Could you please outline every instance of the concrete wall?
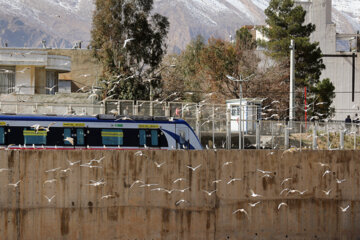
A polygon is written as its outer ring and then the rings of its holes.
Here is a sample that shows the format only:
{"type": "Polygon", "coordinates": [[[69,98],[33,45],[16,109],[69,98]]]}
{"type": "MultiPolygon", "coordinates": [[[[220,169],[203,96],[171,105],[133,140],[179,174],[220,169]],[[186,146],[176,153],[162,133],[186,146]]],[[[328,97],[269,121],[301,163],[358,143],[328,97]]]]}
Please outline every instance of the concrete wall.
{"type": "Polygon", "coordinates": [[[175,239],[297,239],[360,239],[360,170],[359,152],[347,151],[336,151],[300,152],[290,153],[262,151],[145,151],[145,156],[135,156],[135,151],[0,151],[0,168],[8,168],[12,170],[0,172],[0,239],[175,239]],[[99,164],[100,168],[88,168],[74,165],[68,173],[58,171],[45,173],[48,169],[58,168],[65,169],[69,167],[67,160],[86,162],[104,156],[104,160],[99,164]],[[148,188],[141,188],[139,184],[129,187],[138,179],[169,189],[183,189],[190,186],[188,191],[168,193],[153,191],[148,188]],[[297,193],[279,196],[283,187],[308,191],[301,195],[297,193]],[[90,181],[103,179],[107,184],[96,187],[88,185],[90,181]],[[258,169],[273,171],[272,178],[263,178],[258,169]],[[322,177],[326,167],[320,167],[319,162],[328,163],[331,173],[322,177]],[[237,208],[244,208],[248,213],[248,217],[243,213],[232,214],[237,208]],[[250,189],[264,196],[256,199],[250,196],[250,189]],[[205,194],[202,189],[209,190],[218,189],[211,197],[205,194]],[[350,209],[344,213],[338,207],[350,204],[350,209]],[[21,180],[18,189],[7,185],[14,182],[21,180]],[[202,164],[194,173],[186,165],[196,166],[202,164]],[[185,177],[187,181],[172,183],[178,177],[185,177]],[[230,178],[240,178],[243,180],[227,184],[230,178]],[[174,203],[183,198],[189,202],[178,205],[174,203]],[[247,203],[261,201],[256,207],[252,208],[247,203]],[[336,184],[336,178],[348,180],[341,184],[336,184]],[[101,199],[102,195],[113,194],[113,198],[101,199]],[[154,161],[165,164],[160,168],[155,167],[154,161]],[[282,180],[289,177],[293,180],[281,185],[282,180]],[[286,202],[288,207],[277,208],[281,202],[286,202]],[[44,196],[56,196],[49,203],[44,196]],[[332,189],[330,195],[326,196],[322,191],[332,189]],[[217,179],[223,180],[215,185],[211,182],[217,179]],[[50,179],[57,179],[52,183],[43,183],[50,179]],[[227,166],[222,165],[228,161],[233,162],[227,166]]]}

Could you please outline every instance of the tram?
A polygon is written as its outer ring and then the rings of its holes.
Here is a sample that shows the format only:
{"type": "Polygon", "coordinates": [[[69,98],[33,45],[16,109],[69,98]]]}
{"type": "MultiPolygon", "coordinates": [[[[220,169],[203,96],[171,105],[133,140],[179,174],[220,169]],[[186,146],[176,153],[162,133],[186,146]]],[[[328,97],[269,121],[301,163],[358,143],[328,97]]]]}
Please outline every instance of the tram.
{"type": "Polygon", "coordinates": [[[12,149],[109,149],[178,149],[201,150],[202,147],[198,138],[187,122],[181,119],[177,119],[165,117],[131,116],[121,116],[102,114],[95,116],[70,116],[48,115],[34,115],[0,114],[0,146],[12,149]]]}

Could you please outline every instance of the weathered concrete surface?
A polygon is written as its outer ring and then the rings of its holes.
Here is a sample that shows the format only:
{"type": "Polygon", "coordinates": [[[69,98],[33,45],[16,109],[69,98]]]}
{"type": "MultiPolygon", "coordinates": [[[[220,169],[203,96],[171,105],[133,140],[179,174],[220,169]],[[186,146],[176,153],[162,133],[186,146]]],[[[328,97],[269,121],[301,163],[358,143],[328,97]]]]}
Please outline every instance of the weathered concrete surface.
{"type": "Polygon", "coordinates": [[[143,151],[147,156],[135,156],[135,151],[0,151],[0,168],[8,168],[12,170],[0,172],[0,239],[161,239],[287,239],[360,239],[360,152],[348,151],[336,151],[300,152],[290,153],[248,150],[244,151],[143,151]],[[69,167],[67,160],[86,162],[94,158],[98,159],[104,155],[105,159],[99,164],[93,164],[103,168],[93,168],[81,167],[77,164],[71,167],[72,171],[66,173],[59,171],[45,173],[46,170],[60,167],[64,169],[69,167]],[[183,189],[189,186],[189,191],[168,193],[149,190],[156,187],[183,189]],[[301,195],[297,193],[280,196],[281,187],[308,191],[301,195]],[[131,184],[137,179],[160,185],[149,188],[140,188],[138,183],[131,188],[131,184]],[[88,185],[90,181],[104,179],[105,185],[96,187],[88,185]],[[326,167],[320,167],[319,162],[328,163],[332,172],[322,177],[326,167]],[[265,178],[257,169],[272,171],[274,178],[265,178]],[[248,213],[248,217],[242,213],[232,214],[237,208],[244,208],[248,213]],[[255,199],[250,196],[250,189],[264,196],[255,199]],[[212,196],[205,195],[204,190],[218,189],[212,196]],[[176,206],[175,202],[183,198],[189,202],[176,206]],[[186,165],[196,166],[202,164],[194,173],[186,165]],[[16,182],[22,180],[17,189],[7,184],[16,182]],[[178,177],[185,177],[187,181],[172,183],[178,177]],[[111,194],[116,197],[101,200],[101,196],[111,194]],[[280,202],[288,203],[288,207],[277,208],[280,202]],[[242,180],[227,184],[231,178],[241,178],[242,180]],[[345,178],[346,182],[337,185],[336,178],[341,179],[345,178]],[[247,204],[262,201],[253,209],[247,204]],[[349,211],[343,213],[340,208],[350,205],[349,211]],[[166,162],[162,167],[157,168],[153,161],[159,163],[166,162]],[[49,203],[44,195],[50,197],[55,195],[54,199],[49,203]],[[281,185],[282,180],[289,177],[293,179],[281,185]],[[326,196],[322,191],[332,189],[330,195],[326,196]],[[48,179],[56,179],[56,182],[43,184],[48,179]],[[222,183],[212,184],[215,179],[221,179],[222,183]],[[233,164],[222,166],[229,161],[233,164]]]}

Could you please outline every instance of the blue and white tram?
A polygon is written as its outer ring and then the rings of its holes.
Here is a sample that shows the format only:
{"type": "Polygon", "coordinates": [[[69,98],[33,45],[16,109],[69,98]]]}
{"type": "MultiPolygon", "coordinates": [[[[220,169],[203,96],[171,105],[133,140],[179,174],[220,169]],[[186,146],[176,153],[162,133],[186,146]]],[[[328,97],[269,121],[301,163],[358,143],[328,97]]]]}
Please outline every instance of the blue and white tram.
{"type": "Polygon", "coordinates": [[[200,142],[193,130],[186,121],[179,119],[175,119],[163,117],[143,117],[133,116],[129,117],[109,115],[85,116],[32,115],[25,115],[5,114],[0,116],[0,145],[5,147],[10,145],[10,148],[33,149],[130,149],[194,149],[198,150],[202,149],[200,142]]]}

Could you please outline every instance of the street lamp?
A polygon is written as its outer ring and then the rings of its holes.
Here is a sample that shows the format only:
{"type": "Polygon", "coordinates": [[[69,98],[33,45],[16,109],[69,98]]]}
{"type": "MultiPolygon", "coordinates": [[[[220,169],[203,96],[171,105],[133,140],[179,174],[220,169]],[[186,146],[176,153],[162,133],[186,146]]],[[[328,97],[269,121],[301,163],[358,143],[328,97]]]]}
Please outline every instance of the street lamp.
{"type": "Polygon", "coordinates": [[[242,146],[243,144],[241,140],[242,140],[242,114],[241,116],[242,110],[242,82],[246,82],[250,80],[250,78],[254,76],[256,74],[253,74],[243,79],[242,76],[243,75],[240,75],[240,79],[237,79],[229,75],[226,76],[229,80],[240,83],[239,94],[239,130],[239,149],[242,149],[242,146]]]}

